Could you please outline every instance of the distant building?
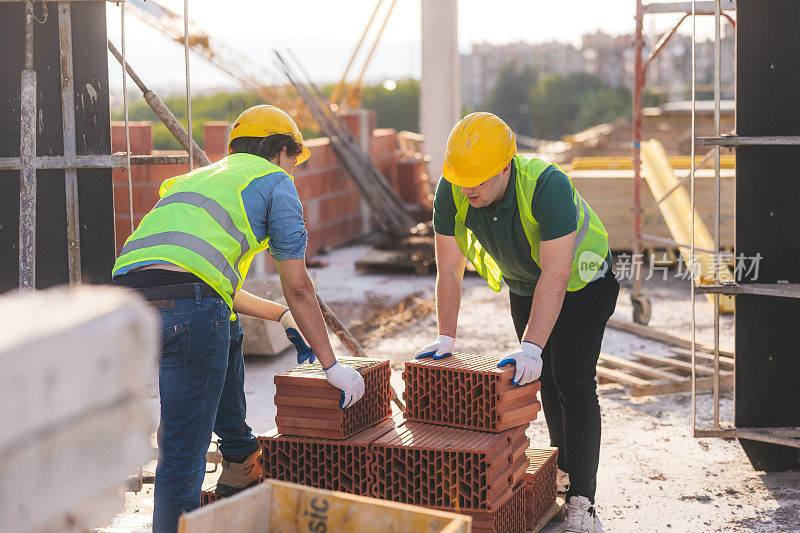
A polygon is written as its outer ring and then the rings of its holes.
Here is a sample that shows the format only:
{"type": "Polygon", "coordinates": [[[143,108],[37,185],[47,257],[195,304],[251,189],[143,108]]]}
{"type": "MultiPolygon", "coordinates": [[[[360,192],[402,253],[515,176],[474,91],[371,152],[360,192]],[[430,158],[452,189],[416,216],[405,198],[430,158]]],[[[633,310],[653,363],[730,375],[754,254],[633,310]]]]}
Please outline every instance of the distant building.
{"type": "Polygon", "coordinates": [[[615,88],[622,86],[633,88],[634,60],[633,35],[611,36],[599,31],[593,34],[587,34],[582,37],[582,45],[583,71],[598,76],[605,84],[615,88]]]}
{"type": "Polygon", "coordinates": [[[581,52],[572,45],[554,42],[532,44],[520,42],[506,45],[474,44],[471,55],[461,55],[461,95],[462,105],[479,105],[485,101],[495,84],[504,65],[510,62],[520,69],[527,66],[534,67],[540,75],[549,74],[567,74],[581,71],[583,67],[581,52]]]}
{"type": "MultiPolygon", "coordinates": [[[[534,44],[521,42],[506,45],[474,44],[470,55],[461,55],[461,90],[462,106],[478,106],[484,102],[495,85],[504,64],[511,62],[518,68],[533,66],[540,75],[586,72],[596,75],[608,86],[633,88],[635,55],[632,34],[614,36],[599,32],[583,35],[580,50],[569,44],[554,42],[534,44]]],[[[666,101],[680,101],[689,98],[691,67],[691,37],[676,33],[648,68],[647,87],[652,91],[666,94],[666,101]]],[[[705,99],[712,90],[713,78],[714,41],[710,40],[696,44],[696,62],[698,90],[705,99]]],[[[734,70],[735,64],[734,33],[726,23],[724,29],[721,50],[722,61],[721,80],[723,98],[733,98],[734,70]]],[[[643,53],[645,57],[661,36],[657,35],[645,39],[647,44],[643,53]]]]}

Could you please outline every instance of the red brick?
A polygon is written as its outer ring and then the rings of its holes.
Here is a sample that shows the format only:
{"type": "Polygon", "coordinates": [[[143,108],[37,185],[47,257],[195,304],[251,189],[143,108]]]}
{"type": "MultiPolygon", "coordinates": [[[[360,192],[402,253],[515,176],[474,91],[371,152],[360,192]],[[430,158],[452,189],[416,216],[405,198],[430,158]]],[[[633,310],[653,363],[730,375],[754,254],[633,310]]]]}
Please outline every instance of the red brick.
{"type": "Polygon", "coordinates": [[[437,360],[427,358],[406,362],[403,378],[406,384],[404,395],[407,419],[424,422],[496,432],[522,425],[526,426],[535,418],[541,406],[535,397],[541,386],[538,381],[522,386],[513,385],[512,381],[515,370],[513,366],[497,368],[498,358],[478,355],[456,353],[448,357],[437,360]]]}
{"type": "Polygon", "coordinates": [[[526,452],[529,464],[524,477],[526,491],[525,506],[526,525],[529,530],[539,521],[555,503],[557,490],[557,460],[558,448],[547,447],[549,448],[529,448],[526,452]]]}
{"type": "Polygon", "coordinates": [[[528,465],[524,450],[530,445],[523,428],[516,428],[500,433],[489,433],[414,422],[407,422],[372,442],[372,449],[375,456],[375,483],[372,496],[399,502],[425,506],[452,509],[492,510],[498,508],[522,479],[528,465]]]}
{"type": "MultiPolygon", "coordinates": [[[[131,154],[144,155],[152,153],[153,148],[153,138],[152,123],[148,121],[129,121],[129,130],[131,154]]],[[[124,121],[111,121],[111,146],[112,152],[126,152],[126,143],[124,121]]]]}
{"type": "Polygon", "coordinates": [[[204,124],[203,129],[203,148],[211,161],[216,161],[227,155],[227,148],[228,134],[231,124],[225,121],[211,121],[204,124]]]}
{"type": "Polygon", "coordinates": [[[344,439],[374,424],[391,416],[390,389],[389,381],[391,373],[388,361],[384,360],[359,358],[339,358],[339,364],[353,367],[361,373],[365,382],[365,395],[358,403],[344,409],[339,407],[342,399],[342,392],[328,383],[320,363],[299,366],[289,371],[278,374],[273,378],[276,386],[275,403],[277,410],[275,420],[280,434],[336,439],[344,439]]]}

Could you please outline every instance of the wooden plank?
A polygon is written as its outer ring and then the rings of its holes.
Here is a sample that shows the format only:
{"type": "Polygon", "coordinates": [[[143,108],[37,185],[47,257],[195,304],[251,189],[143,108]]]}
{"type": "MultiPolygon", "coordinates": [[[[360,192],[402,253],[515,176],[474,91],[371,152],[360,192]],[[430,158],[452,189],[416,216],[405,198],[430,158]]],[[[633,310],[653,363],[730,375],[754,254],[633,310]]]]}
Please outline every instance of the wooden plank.
{"type": "MultiPolygon", "coordinates": [[[[652,382],[648,385],[644,386],[631,386],[629,394],[633,397],[651,396],[665,394],[682,393],[691,391],[691,378],[687,377],[679,381],[662,381],[652,382]]],[[[713,377],[696,378],[696,391],[705,391],[713,389],[713,377]]],[[[720,390],[731,388],[733,385],[734,375],[720,375],[720,390]]]]}
{"type": "MultiPolygon", "coordinates": [[[[608,321],[607,326],[616,329],[675,346],[691,350],[692,344],[691,339],[686,337],[676,335],[647,326],[612,317],[608,321]]],[[[697,340],[696,345],[697,350],[709,353],[713,353],[713,344],[697,340]]],[[[725,350],[720,350],[720,354],[729,357],[734,357],[733,352],[725,350]]]]}
{"type": "Polygon", "coordinates": [[[447,512],[326,490],[272,480],[268,480],[262,484],[181,516],[178,529],[179,533],[215,533],[221,531],[235,531],[239,533],[286,533],[300,531],[338,531],[350,533],[370,533],[376,531],[413,531],[466,533],[470,531],[472,521],[470,517],[447,512]]]}
{"type": "Polygon", "coordinates": [[[543,529],[547,524],[554,520],[563,521],[566,508],[564,498],[558,497],[551,507],[533,526],[529,531],[533,533],[537,533],[543,529]]]}
{"type": "MultiPolygon", "coordinates": [[[[683,369],[691,372],[692,366],[691,362],[689,362],[666,356],[660,356],[638,351],[632,351],[631,354],[641,359],[656,363],[673,366],[674,367],[683,369]]],[[[697,364],[695,367],[697,373],[713,374],[714,370],[713,367],[697,364]]],[[[720,375],[733,374],[729,371],[720,370],[720,375]]]]}
{"type": "Polygon", "coordinates": [[[650,384],[650,381],[637,377],[631,375],[621,371],[608,368],[598,364],[596,368],[597,376],[607,380],[625,385],[642,387],[650,384]]]}
{"type": "MultiPolygon", "coordinates": [[[[719,360],[721,369],[730,370],[734,370],[735,366],[735,359],[727,356],[720,355],[719,360]]],[[[671,347],[669,350],[684,360],[691,360],[691,350],[675,347],[671,347]]],[[[697,360],[713,363],[714,355],[696,351],[695,353],[697,360]]]]}
{"type": "Polygon", "coordinates": [[[629,360],[619,357],[604,353],[601,353],[599,357],[600,361],[617,366],[636,371],[647,376],[672,381],[678,381],[683,380],[685,376],[679,375],[638,362],[629,360]]]}

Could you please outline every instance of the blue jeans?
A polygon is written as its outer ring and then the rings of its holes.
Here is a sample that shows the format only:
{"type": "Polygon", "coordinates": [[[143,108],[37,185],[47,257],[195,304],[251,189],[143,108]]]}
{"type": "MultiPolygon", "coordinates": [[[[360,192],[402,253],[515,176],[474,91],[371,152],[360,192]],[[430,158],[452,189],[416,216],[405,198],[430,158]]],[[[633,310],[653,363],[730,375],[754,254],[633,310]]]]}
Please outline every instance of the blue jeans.
{"type": "Polygon", "coordinates": [[[230,321],[230,310],[220,297],[201,298],[196,284],[196,297],[166,301],[170,307],[158,308],[161,319],[161,356],[159,366],[159,385],[161,408],[158,436],[159,454],[155,482],[153,533],[172,533],[176,531],[179,515],[199,507],[201,486],[205,475],[205,457],[213,430],[220,438],[220,450],[225,458],[247,457],[257,449],[255,438],[245,420],[246,406],[244,391],[244,364],[242,350],[243,332],[238,320],[230,321]]]}

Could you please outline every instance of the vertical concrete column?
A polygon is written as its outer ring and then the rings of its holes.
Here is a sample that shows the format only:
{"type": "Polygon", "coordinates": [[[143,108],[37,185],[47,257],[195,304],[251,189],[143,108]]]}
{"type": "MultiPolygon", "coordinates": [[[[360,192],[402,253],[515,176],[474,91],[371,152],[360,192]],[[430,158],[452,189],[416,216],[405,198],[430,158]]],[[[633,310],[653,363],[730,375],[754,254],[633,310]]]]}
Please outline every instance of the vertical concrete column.
{"type": "Polygon", "coordinates": [[[460,86],[457,29],[457,0],[421,0],[422,70],[420,105],[420,123],[421,133],[425,136],[424,151],[431,156],[430,167],[433,179],[438,179],[443,165],[446,142],[450,131],[460,117],[460,86]]]}
{"type": "MultiPolygon", "coordinates": [[[[358,131],[357,136],[362,147],[369,156],[370,154],[370,146],[373,133],[371,125],[370,115],[370,111],[362,109],[352,111],[358,115],[358,131]]],[[[360,207],[362,222],[362,234],[368,234],[371,230],[371,216],[372,212],[365,198],[362,197],[360,201],[360,207]]]]}

